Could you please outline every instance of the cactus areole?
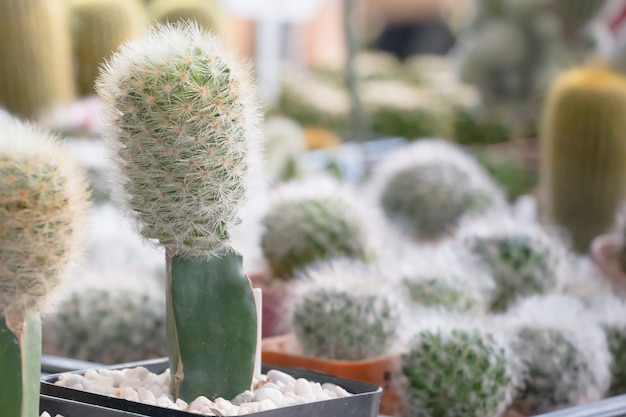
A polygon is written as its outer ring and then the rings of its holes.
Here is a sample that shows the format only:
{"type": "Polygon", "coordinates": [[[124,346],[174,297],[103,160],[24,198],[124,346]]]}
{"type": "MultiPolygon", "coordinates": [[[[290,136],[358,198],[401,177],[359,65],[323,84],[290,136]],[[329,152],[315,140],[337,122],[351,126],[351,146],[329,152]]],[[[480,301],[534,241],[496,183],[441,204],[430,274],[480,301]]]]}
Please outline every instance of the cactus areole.
{"type": "Polygon", "coordinates": [[[230,237],[240,222],[240,209],[248,197],[255,167],[259,167],[260,119],[247,68],[231,56],[216,37],[199,29],[194,23],[155,25],[141,37],[123,45],[105,66],[97,84],[97,89],[106,106],[107,130],[105,137],[114,155],[118,177],[115,192],[134,218],[141,233],[145,238],[158,241],[166,250],[168,278],[167,293],[167,320],[172,396],[190,402],[200,395],[214,399],[220,396],[229,399],[251,387],[255,360],[257,319],[252,287],[242,270],[241,257],[230,247],[230,237]]]}

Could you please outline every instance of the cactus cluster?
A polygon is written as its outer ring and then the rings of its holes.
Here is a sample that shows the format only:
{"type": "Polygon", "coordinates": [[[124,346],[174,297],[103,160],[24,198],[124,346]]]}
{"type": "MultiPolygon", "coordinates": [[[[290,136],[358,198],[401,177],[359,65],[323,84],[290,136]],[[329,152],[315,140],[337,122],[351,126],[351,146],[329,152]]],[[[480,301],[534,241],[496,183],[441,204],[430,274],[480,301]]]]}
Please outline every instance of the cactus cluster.
{"type": "Polygon", "coordinates": [[[3,415],[10,417],[37,415],[42,344],[40,314],[51,308],[52,293],[68,280],[83,251],[87,234],[86,222],[89,205],[89,197],[85,175],[67,153],[57,138],[41,130],[34,125],[22,123],[16,119],[8,118],[1,123],[0,148],[0,210],[0,370],[3,380],[0,390],[0,405],[3,415]]]}
{"type": "Polygon", "coordinates": [[[311,265],[302,271],[296,284],[292,308],[292,327],[305,354],[312,356],[340,360],[364,360],[388,353],[397,340],[400,317],[399,305],[392,292],[386,291],[381,272],[371,265],[348,259],[339,259],[327,262],[321,262],[311,265]]]}
{"type": "Polygon", "coordinates": [[[67,8],[63,0],[1,0],[0,5],[0,71],[0,105],[16,116],[32,119],[38,118],[58,104],[65,104],[74,99],[75,95],[72,66],[70,33],[68,23],[67,8]]]}
{"type": "Polygon", "coordinates": [[[375,226],[374,216],[363,208],[358,196],[346,185],[326,177],[301,180],[282,184],[275,189],[267,211],[261,220],[263,227],[261,238],[261,247],[272,274],[275,278],[290,279],[300,269],[317,260],[346,257],[368,260],[375,256],[372,238],[372,231],[375,226]]]}
{"type": "Polygon", "coordinates": [[[449,232],[463,216],[481,214],[493,208],[501,207],[504,201],[503,194],[473,158],[452,143],[437,139],[423,139],[409,146],[386,155],[376,168],[372,178],[373,184],[379,202],[385,213],[394,223],[418,240],[438,238],[449,232]]]}
{"type": "Polygon", "coordinates": [[[606,337],[599,326],[585,316],[584,306],[574,298],[560,295],[528,297],[509,312],[510,323],[508,327],[512,337],[511,348],[521,360],[526,369],[523,387],[516,395],[513,405],[517,411],[525,415],[535,415],[602,399],[608,390],[611,378],[610,369],[611,356],[608,349],[606,337]]]}
{"type": "Polygon", "coordinates": [[[148,22],[144,6],[140,0],[70,0],[69,4],[72,41],[76,72],[76,85],[78,94],[83,96],[95,94],[94,88],[100,65],[124,42],[138,36],[147,26],[148,22]]]}
{"type": "Polygon", "coordinates": [[[459,417],[496,416],[504,412],[511,403],[517,384],[516,373],[512,364],[514,360],[506,345],[495,335],[473,328],[451,327],[442,326],[439,328],[420,331],[410,343],[407,352],[402,355],[402,371],[405,381],[403,390],[407,415],[411,417],[428,417],[451,416],[459,417]]]}
{"type": "Polygon", "coordinates": [[[465,224],[460,228],[457,238],[459,242],[482,269],[493,278],[495,288],[490,305],[490,310],[499,312],[506,311],[517,299],[533,295],[546,293],[555,290],[559,284],[560,272],[565,252],[561,244],[535,223],[515,221],[509,218],[487,218],[465,224]]]}
{"type": "Polygon", "coordinates": [[[243,272],[242,259],[233,249],[231,240],[242,223],[242,215],[262,171],[260,114],[248,66],[237,59],[215,35],[200,29],[196,22],[152,26],[140,37],[124,44],[105,66],[96,86],[104,104],[106,125],[104,136],[113,153],[117,175],[114,193],[129,211],[144,238],[157,241],[165,248],[167,277],[166,285],[168,352],[171,373],[170,388],[173,398],[191,401],[199,396],[231,398],[248,389],[252,383],[257,346],[257,316],[254,295],[250,281],[243,272]]]}
{"type": "Polygon", "coordinates": [[[543,220],[559,227],[570,237],[573,249],[581,253],[587,252],[592,238],[607,232],[613,227],[617,209],[626,195],[626,128],[622,122],[626,116],[626,78],[608,69],[591,67],[593,68],[573,68],[564,73],[552,84],[544,110],[540,138],[541,151],[540,184],[540,207],[543,220]]]}

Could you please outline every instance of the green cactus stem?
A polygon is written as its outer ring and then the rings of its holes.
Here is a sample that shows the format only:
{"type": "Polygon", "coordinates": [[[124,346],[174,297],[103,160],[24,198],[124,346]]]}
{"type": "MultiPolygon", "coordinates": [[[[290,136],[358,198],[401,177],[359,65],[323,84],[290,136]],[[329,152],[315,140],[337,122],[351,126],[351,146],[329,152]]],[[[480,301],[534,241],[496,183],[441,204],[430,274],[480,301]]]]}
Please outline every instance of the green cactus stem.
{"type": "Polygon", "coordinates": [[[0,384],[0,405],[3,417],[31,417],[39,415],[39,397],[41,353],[41,327],[39,312],[29,311],[20,322],[21,331],[14,333],[8,323],[7,318],[0,316],[0,368],[0,375],[2,375],[2,384],[0,384]]]}
{"type": "Polygon", "coordinates": [[[253,373],[256,344],[256,332],[257,320],[254,296],[250,281],[243,272],[241,256],[229,249],[222,257],[205,260],[197,258],[187,259],[180,256],[167,255],[167,310],[166,318],[170,356],[171,381],[175,398],[181,398],[190,401],[202,395],[213,399],[220,397],[230,399],[250,388],[251,382],[249,375],[253,373]]]}

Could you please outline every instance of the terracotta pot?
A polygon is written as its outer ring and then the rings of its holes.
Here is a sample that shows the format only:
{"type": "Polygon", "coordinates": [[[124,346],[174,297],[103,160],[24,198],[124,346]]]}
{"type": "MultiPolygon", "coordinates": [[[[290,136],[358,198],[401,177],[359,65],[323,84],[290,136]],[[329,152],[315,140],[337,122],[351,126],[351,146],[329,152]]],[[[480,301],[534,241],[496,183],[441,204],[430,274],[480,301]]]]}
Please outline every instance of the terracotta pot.
{"type": "Polygon", "coordinates": [[[255,288],[261,288],[262,292],[262,337],[265,338],[279,335],[287,333],[290,329],[288,317],[288,300],[290,296],[290,286],[288,282],[272,280],[267,273],[261,272],[248,274],[255,288]]]}
{"type": "Polygon", "coordinates": [[[262,360],[264,364],[277,366],[301,368],[323,372],[343,378],[361,381],[380,386],[383,390],[380,410],[381,414],[392,416],[402,415],[403,402],[396,381],[401,372],[401,360],[399,355],[382,356],[366,360],[353,361],[324,359],[304,356],[296,338],[292,332],[282,335],[264,339],[262,343],[262,360]]]}
{"type": "Polygon", "coordinates": [[[622,237],[617,234],[605,234],[597,237],[593,240],[590,246],[590,258],[607,279],[618,289],[622,291],[626,291],[626,272],[623,271],[619,260],[619,255],[622,245],[622,237]]]}

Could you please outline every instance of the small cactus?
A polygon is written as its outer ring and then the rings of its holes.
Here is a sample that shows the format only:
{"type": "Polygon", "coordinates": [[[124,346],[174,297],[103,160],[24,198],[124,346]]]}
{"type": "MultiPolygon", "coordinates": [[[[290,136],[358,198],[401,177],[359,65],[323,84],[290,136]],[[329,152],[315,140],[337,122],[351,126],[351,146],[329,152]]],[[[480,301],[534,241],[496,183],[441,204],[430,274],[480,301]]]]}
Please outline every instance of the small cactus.
{"type": "Polygon", "coordinates": [[[505,344],[496,336],[481,330],[469,328],[442,326],[436,329],[421,330],[410,342],[407,351],[402,356],[402,370],[405,380],[404,387],[405,407],[409,417],[435,417],[448,416],[461,417],[494,416],[502,414],[512,402],[514,392],[517,387],[516,373],[512,365],[514,359],[505,344]]]}
{"type": "Polygon", "coordinates": [[[69,0],[70,21],[72,30],[72,42],[75,61],[77,90],[78,94],[84,96],[95,94],[94,88],[100,65],[125,41],[135,38],[147,27],[148,21],[143,5],[140,0],[69,0]]]}
{"type": "Polygon", "coordinates": [[[552,83],[544,110],[540,138],[541,151],[540,184],[540,206],[542,219],[561,228],[570,236],[573,249],[580,253],[586,253],[593,238],[612,229],[619,204],[626,196],[626,127],[622,122],[626,116],[626,78],[609,70],[600,68],[573,68],[564,73],[552,83]]]}
{"type": "Polygon", "coordinates": [[[438,139],[423,139],[410,146],[389,154],[378,165],[373,175],[373,184],[384,212],[394,223],[418,240],[439,238],[455,226],[462,216],[470,214],[480,214],[492,208],[503,206],[504,202],[503,194],[473,158],[451,143],[438,139]]]}
{"type": "Polygon", "coordinates": [[[539,296],[527,298],[517,305],[507,314],[511,320],[508,326],[512,338],[511,347],[523,363],[527,370],[523,387],[517,394],[513,404],[515,409],[525,415],[533,415],[549,412],[557,409],[579,405],[604,398],[610,383],[610,363],[611,359],[605,335],[597,324],[592,321],[582,304],[575,298],[559,295],[539,296]]]}
{"type": "Polygon", "coordinates": [[[400,316],[399,306],[392,293],[384,290],[380,274],[375,267],[352,260],[341,259],[328,262],[320,262],[310,266],[302,272],[295,288],[293,305],[292,324],[295,333],[305,354],[312,356],[340,360],[364,360],[388,353],[396,340],[400,316]]]}
{"type": "Polygon", "coordinates": [[[365,260],[371,259],[375,255],[372,240],[373,218],[362,208],[358,198],[348,187],[328,178],[298,181],[283,184],[275,189],[273,199],[261,221],[264,227],[261,237],[261,246],[274,278],[289,279],[300,269],[317,260],[342,257],[349,257],[365,260]]]}
{"type": "Polygon", "coordinates": [[[545,293],[555,290],[559,283],[559,275],[565,251],[563,247],[537,224],[517,222],[507,218],[486,218],[477,221],[469,222],[460,228],[458,235],[458,242],[467,249],[470,255],[485,272],[491,276],[495,283],[495,290],[491,301],[490,310],[498,312],[504,311],[519,298],[545,293]]]}
{"type": "Polygon", "coordinates": [[[49,309],[52,294],[68,277],[83,251],[87,229],[86,225],[89,202],[85,175],[55,137],[39,130],[36,126],[9,119],[1,122],[0,149],[0,268],[0,372],[4,381],[0,386],[0,407],[4,416],[15,417],[38,415],[40,366],[42,345],[40,316],[42,311],[49,309]]]}
{"type": "Polygon", "coordinates": [[[165,247],[167,276],[167,328],[172,396],[189,402],[199,396],[232,398],[250,387],[253,378],[257,344],[257,317],[253,289],[242,268],[242,258],[232,248],[231,239],[242,222],[242,214],[261,169],[260,117],[248,67],[238,60],[217,37],[200,29],[196,23],[187,22],[168,25],[154,25],[140,37],[123,45],[105,66],[96,87],[104,103],[106,122],[105,139],[114,154],[118,176],[114,193],[134,218],[142,235],[147,239],[155,240],[165,247]]]}

